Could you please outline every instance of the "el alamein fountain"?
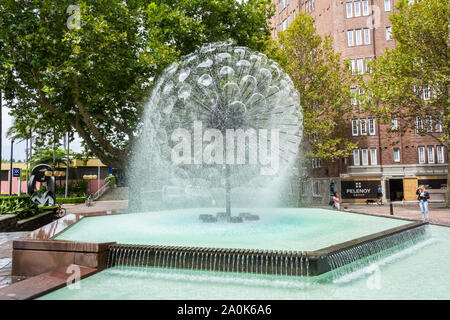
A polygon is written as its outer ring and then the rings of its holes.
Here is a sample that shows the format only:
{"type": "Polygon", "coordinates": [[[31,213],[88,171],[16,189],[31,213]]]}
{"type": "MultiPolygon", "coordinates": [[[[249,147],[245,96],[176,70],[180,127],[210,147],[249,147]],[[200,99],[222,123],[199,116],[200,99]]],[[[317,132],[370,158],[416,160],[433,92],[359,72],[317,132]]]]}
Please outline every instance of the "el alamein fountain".
{"type": "Polygon", "coordinates": [[[292,81],[279,65],[264,55],[245,47],[235,46],[230,40],[206,45],[165,69],[157,79],[144,112],[138,139],[134,147],[128,174],[130,191],[129,210],[134,213],[84,218],[51,239],[58,240],[94,243],[103,243],[108,246],[108,262],[104,264],[113,272],[132,267],[141,270],[173,269],[247,273],[303,277],[321,275],[348,265],[360,266],[359,261],[378,258],[389,250],[398,250],[422,240],[426,234],[426,223],[365,216],[316,208],[291,208],[283,202],[291,181],[299,169],[297,164],[302,136],[302,111],[297,91],[292,81]]]}
{"type": "Polygon", "coordinates": [[[245,47],[233,46],[231,40],[207,45],[168,67],[159,78],[151,96],[145,115],[140,140],[136,148],[131,171],[132,194],[136,195],[132,202],[139,211],[177,205],[184,208],[216,205],[225,207],[225,212],[200,215],[203,222],[258,220],[258,216],[249,212],[242,212],[233,216],[232,207],[248,206],[252,198],[266,206],[275,201],[281,190],[280,186],[292,172],[297,156],[302,135],[302,114],[298,94],[289,76],[284,73],[279,65],[262,54],[245,47]]]}

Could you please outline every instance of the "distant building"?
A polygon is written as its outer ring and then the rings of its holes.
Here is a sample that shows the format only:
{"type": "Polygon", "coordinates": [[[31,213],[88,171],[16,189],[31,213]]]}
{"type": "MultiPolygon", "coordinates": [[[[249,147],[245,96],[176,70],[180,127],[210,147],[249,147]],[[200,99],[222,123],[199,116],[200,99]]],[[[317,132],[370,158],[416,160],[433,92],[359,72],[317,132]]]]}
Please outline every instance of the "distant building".
{"type": "MultiPolygon", "coordinates": [[[[446,148],[430,136],[421,136],[414,130],[407,132],[403,137],[398,134],[393,134],[390,129],[399,125],[399,119],[393,119],[390,125],[382,125],[368,114],[362,114],[352,119],[348,119],[348,137],[354,141],[359,142],[359,149],[353,151],[353,155],[333,163],[327,163],[314,158],[308,169],[309,174],[302,178],[300,185],[305,202],[328,203],[330,182],[334,181],[336,190],[341,194],[343,202],[363,202],[369,199],[375,199],[378,185],[382,186],[384,201],[417,200],[416,191],[418,186],[424,184],[429,190],[432,202],[445,200],[448,161],[446,148]]],[[[280,31],[284,31],[292,22],[298,12],[307,12],[313,17],[318,34],[333,36],[334,49],[342,54],[342,59],[350,59],[353,72],[364,74],[369,73],[366,63],[382,54],[386,48],[394,48],[397,42],[391,38],[391,23],[388,17],[395,10],[396,0],[372,0],[342,1],[308,0],[304,1],[294,0],[273,0],[277,11],[271,22],[273,29],[272,36],[276,39],[280,31]]],[[[442,135],[441,125],[422,119],[417,119],[417,128],[431,130],[438,138],[442,135]]],[[[423,99],[429,99],[429,93],[424,92],[423,99]]],[[[359,90],[356,86],[351,90],[359,90]]]]}
{"type": "MultiPolygon", "coordinates": [[[[86,162],[79,160],[72,160],[69,172],[69,181],[75,181],[82,180],[84,175],[97,176],[99,165],[100,167],[100,174],[99,183],[97,179],[89,180],[88,191],[90,193],[95,193],[100,183],[100,188],[104,185],[104,181],[109,174],[110,169],[97,159],[90,159],[86,162]]],[[[0,192],[2,195],[9,194],[10,180],[10,162],[1,163],[1,170],[0,174],[1,180],[1,188],[0,192]]],[[[19,178],[12,177],[12,194],[18,194],[19,178]]],[[[19,163],[13,163],[13,168],[20,168],[23,173],[26,169],[26,163],[21,162],[19,163]]],[[[56,177],[56,185],[65,185],[66,177],[56,177]]],[[[26,194],[27,190],[26,181],[22,181],[21,186],[21,192],[26,194]]],[[[67,166],[62,166],[57,168],[64,171],[67,166]]]]}

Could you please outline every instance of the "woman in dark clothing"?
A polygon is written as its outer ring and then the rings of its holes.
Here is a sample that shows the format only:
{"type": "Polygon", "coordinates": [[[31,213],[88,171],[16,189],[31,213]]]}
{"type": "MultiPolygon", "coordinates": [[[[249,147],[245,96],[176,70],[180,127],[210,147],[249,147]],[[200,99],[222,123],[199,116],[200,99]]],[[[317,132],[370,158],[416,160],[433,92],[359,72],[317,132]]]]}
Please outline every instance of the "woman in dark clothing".
{"type": "Polygon", "coordinates": [[[428,200],[430,197],[429,193],[425,190],[425,186],[423,185],[422,185],[417,189],[416,193],[418,196],[419,204],[421,209],[422,215],[422,220],[424,220],[425,216],[425,212],[427,216],[427,221],[429,218],[429,209],[428,200]]]}

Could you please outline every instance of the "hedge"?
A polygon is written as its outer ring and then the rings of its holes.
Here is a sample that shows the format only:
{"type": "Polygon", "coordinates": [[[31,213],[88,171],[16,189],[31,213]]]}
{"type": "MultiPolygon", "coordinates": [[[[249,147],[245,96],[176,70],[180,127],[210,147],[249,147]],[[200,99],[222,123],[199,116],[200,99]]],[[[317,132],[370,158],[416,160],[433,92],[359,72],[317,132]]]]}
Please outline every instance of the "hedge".
{"type": "Polygon", "coordinates": [[[13,200],[17,199],[22,200],[30,199],[30,196],[25,194],[26,195],[16,196],[0,196],[0,201],[9,200],[13,200]]]}
{"type": "Polygon", "coordinates": [[[57,207],[55,206],[38,206],[38,208],[41,212],[48,211],[52,211],[50,210],[56,211],[57,207]]]}
{"type": "Polygon", "coordinates": [[[86,199],[86,197],[76,197],[72,198],[57,198],[56,201],[57,204],[71,204],[84,203],[86,199]]]}

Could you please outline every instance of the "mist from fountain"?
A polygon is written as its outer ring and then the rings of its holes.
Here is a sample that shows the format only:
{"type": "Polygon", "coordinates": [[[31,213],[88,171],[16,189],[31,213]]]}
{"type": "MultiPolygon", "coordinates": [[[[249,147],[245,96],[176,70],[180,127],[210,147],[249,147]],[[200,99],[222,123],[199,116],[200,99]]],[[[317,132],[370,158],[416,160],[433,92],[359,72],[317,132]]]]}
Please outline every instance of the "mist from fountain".
{"type": "Polygon", "coordinates": [[[265,207],[278,206],[288,178],[298,171],[295,167],[302,134],[302,113],[297,92],[292,81],[279,65],[262,54],[245,47],[234,46],[231,40],[205,45],[195,52],[182,58],[165,69],[158,78],[144,111],[142,125],[138,140],[134,147],[128,173],[130,189],[130,208],[134,211],[144,212],[175,207],[211,207],[226,208],[226,215],[230,215],[231,207],[265,207]]]}

